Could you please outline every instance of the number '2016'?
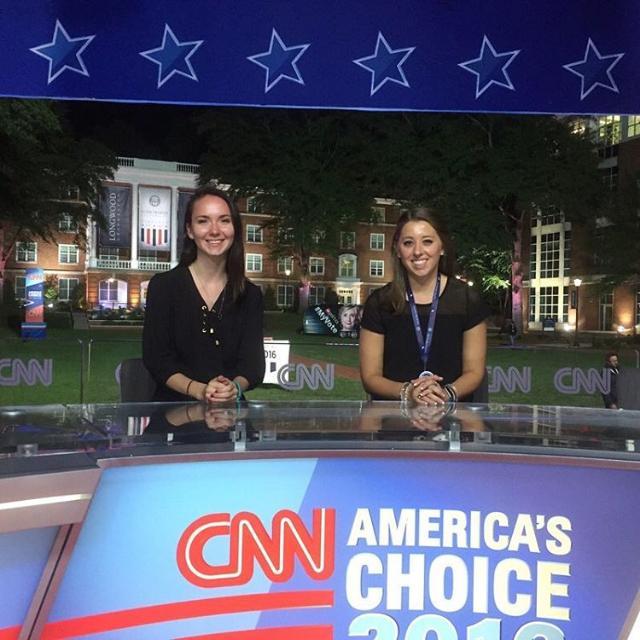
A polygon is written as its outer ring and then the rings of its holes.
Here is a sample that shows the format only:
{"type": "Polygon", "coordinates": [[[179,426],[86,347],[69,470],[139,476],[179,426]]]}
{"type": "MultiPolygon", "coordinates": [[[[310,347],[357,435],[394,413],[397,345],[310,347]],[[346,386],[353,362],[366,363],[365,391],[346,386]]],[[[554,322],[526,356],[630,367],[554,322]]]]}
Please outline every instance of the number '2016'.
{"type": "MultiPolygon", "coordinates": [[[[458,634],[452,623],[444,617],[434,614],[425,614],[414,619],[409,625],[404,636],[404,640],[438,640],[458,640],[458,634]],[[430,632],[436,633],[435,637],[431,636],[427,637],[430,632]]],[[[397,622],[390,615],[375,613],[367,613],[359,616],[352,621],[349,627],[349,637],[362,637],[369,638],[372,631],[376,634],[371,640],[399,640],[399,630],[397,622]]],[[[519,628],[512,640],[565,640],[564,633],[555,625],[543,622],[529,622],[519,628]]],[[[466,640],[501,640],[501,620],[494,618],[486,618],[475,624],[467,627],[466,640]]]]}

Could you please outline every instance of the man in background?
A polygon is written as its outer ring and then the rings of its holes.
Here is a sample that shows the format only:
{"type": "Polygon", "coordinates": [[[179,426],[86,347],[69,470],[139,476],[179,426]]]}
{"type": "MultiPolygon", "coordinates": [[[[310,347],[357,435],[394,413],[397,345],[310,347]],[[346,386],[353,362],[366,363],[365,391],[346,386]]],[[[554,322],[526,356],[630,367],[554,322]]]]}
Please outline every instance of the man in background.
{"type": "Polygon", "coordinates": [[[617,382],[619,371],[619,367],[618,354],[615,352],[608,352],[605,356],[605,361],[604,368],[609,372],[609,389],[608,393],[602,395],[605,407],[609,409],[618,409],[617,382]]]}

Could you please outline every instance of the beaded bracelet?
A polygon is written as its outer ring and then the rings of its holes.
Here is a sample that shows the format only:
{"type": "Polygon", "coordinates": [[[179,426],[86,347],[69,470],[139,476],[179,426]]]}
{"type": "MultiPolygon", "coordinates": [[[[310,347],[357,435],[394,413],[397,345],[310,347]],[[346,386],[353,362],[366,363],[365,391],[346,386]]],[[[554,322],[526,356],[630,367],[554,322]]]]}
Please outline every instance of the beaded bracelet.
{"type": "Polygon", "coordinates": [[[237,395],[236,397],[236,401],[240,401],[242,397],[242,390],[240,385],[236,380],[232,380],[233,383],[236,388],[237,395]]]}
{"type": "Polygon", "coordinates": [[[400,401],[404,404],[408,403],[411,388],[413,387],[413,383],[409,381],[402,384],[400,392],[400,401]]]}

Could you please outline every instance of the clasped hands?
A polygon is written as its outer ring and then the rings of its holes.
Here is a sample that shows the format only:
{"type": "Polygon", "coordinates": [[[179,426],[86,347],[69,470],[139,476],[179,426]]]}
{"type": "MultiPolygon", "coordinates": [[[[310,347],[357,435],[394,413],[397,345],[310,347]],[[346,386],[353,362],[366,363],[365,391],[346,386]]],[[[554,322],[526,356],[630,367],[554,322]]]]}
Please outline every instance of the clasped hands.
{"type": "Polygon", "coordinates": [[[447,392],[444,387],[439,383],[444,379],[440,376],[433,374],[433,375],[421,377],[411,380],[411,390],[410,397],[416,404],[431,405],[443,405],[449,398],[447,392]]]}
{"type": "Polygon", "coordinates": [[[218,375],[207,383],[204,391],[203,398],[207,403],[220,403],[238,400],[238,387],[233,381],[222,375],[218,375]]]}

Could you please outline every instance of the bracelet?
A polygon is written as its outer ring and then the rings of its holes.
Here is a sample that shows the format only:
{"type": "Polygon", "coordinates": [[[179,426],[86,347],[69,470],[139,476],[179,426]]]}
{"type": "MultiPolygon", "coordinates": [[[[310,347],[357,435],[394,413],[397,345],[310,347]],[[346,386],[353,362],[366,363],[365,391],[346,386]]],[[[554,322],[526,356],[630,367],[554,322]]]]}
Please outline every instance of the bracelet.
{"type": "Polygon", "coordinates": [[[448,398],[449,402],[454,403],[458,402],[458,395],[454,385],[449,383],[444,385],[444,389],[446,390],[449,397],[448,398]]]}
{"type": "Polygon", "coordinates": [[[240,401],[242,397],[242,393],[243,393],[240,385],[236,380],[232,380],[233,383],[236,388],[237,395],[236,397],[236,401],[240,401]]]}
{"type": "Polygon", "coordinates": [[[402,384],[400,391],[400,399],[401,403],[406,404],[408,403],[409,399],[410,392],[413,386],[413,383],[409,381],[402,384]]]}
{"type": "Polygon", "coordinates": [[[189,396],[190,394],[190,388],[191,384],[195,381],[192,379],[191,378],[187,385],[185,395],[189,396]]]}

